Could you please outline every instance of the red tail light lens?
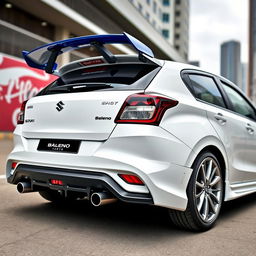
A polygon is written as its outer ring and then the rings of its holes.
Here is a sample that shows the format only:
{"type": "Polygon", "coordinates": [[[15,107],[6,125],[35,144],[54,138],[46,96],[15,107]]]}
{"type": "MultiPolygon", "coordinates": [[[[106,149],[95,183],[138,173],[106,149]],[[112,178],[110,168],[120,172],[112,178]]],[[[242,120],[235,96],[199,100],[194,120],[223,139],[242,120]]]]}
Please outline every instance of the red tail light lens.
{"type": "Polygon", "coordinates": [[[27,101],[24,101],[21,106],[20,111],[17,118],[17,124],[23,124],[24,122],[25,113],[25,109],[27,101]]]}
{"type": "Polygon", "coordinates": [[[118,174],[119,176],[120,177],[127,183],[135,185],[144,185],[143,181],[140,181],[142,180],[138,177],[134,175],[120,174],[118,174]]]}
{"type": "Polygon", "coordinates": [[[64,185],[63,181],[62,180],[52,179],[50,181],[51,184],[56,185],[60,185],[60,186],[64,185]]]}
{"type": "Polygon", "coordinates": [[[17,162],[12,162],[11,167],[11,169],[15,169],[17,165],[17,162]]]}
{"type": "Polygon", "coordinates": [[[115,120],[116,123],[139,123],[144,124],[159,125],[160,121],[166,110],[175,106],[178,104],[178,101],[171,99],[154,95],[140,94],[133,94],[127,98],[120,110],[115,120]]]}

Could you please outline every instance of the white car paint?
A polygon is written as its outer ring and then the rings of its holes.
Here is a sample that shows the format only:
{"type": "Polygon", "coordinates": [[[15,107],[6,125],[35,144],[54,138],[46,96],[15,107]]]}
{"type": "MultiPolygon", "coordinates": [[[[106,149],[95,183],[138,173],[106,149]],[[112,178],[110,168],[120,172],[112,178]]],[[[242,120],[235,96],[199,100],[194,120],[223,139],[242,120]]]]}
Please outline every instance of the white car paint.
{"type": "Polygon", "coordinates": [[[139,90],[127,91],[101,91],[85,92],[70,94],[47,95],[32,98],[27,104],[26,108],[32,104],[33,109],[26,109],[25,119],[34,119],[35,122],[18,125],[14,133],[14,140],[15,146],[8,158],[6,177],[16,174],[10,167],[12,161],[34,165],[84,170],[105,173],[109,175],[124,189],[130,192],[145,193],[149,191],[153,198],[154,204],[172,209],[185,210],[187,205],[186,189],[192,172],[192,164],[200,152],[207,146],[215,146],[221,153],[225,163],[225,200],[233,199],[256,191],[256,162],[255,158],[256,146],[256,135],[247,133],[245,127],[248,122],[255,128],[256,123],[227,110],[196,100],[181,79],[181,71],[185,69],[195,69],[195,67],[184,64],[166,61],[159,72],[147,88],[144,93],[168,97],[179,101],[178,105],[166,111],[159,126],[136,124],[116,124],[114,120],[127,96],[143,91],[139,90]],[[40,138],[80,139],[82,143],[78,154],[43,152],[36,151],[40,138]],[[144,186],[131,185],[124,182],[117,174],[121,172],[135,174],[143,180],[144,186]],[[213,117],[220,111],[227,120],[226,124],[221,124],[213,117]],[[64,111],[59,112],[54,108],[61,99],[65,104],[64,111]],[[110,117],[110,120],[94,120],[97,115],[110,117]],[[102,101],[113,101],[117,104],[104,106],[102,101]]]}

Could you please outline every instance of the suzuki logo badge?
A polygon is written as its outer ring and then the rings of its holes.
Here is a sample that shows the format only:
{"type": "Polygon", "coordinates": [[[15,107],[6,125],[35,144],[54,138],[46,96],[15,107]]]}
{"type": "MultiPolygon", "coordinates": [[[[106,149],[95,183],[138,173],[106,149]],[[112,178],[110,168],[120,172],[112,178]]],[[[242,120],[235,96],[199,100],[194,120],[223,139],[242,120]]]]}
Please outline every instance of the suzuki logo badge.
{"type": "Polygon", "coordinates": [[[62,111],[64,107],[62,106],[66,105],[61,101],[60,101],[55,105],[57,105],[56,108],[60,113],[61,109],[62,111]]]}

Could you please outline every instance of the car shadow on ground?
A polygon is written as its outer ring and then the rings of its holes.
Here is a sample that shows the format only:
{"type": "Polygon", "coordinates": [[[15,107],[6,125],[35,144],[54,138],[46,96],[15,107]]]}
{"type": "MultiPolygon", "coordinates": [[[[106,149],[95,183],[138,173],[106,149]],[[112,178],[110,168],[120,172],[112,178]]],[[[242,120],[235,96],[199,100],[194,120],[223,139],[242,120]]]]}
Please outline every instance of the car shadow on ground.
{"type": "MultiPolygon", "coordinates": [[[[127,237],[134,239],[139,236],[146,238],[162,239],[165,236],[175,235],[176,238],[184,235],[188,236],[194,233],[179,229],[171,224],[168,216],[168,212],[165,208],[151,206],[147,205],[127,204],[120,202],[115,203],[98,207],[94,207],[87,201],[79,201],[75,203],[66,205],[56,205],[52,203],[40,203],[37,205],[9,209],[9,213],[21,218],[32,221],[43,223],[53,223],[59,227],[66,228],[74,228],[79,230],[79,231],[91,229],[111,233],[111,235],[115,235],[127,237]]],[[[221,222],[234,218],[238,215],[243,213],[255,205],[256,193],[242,198],[224,203],[220,218],[221,222]]]]}
{"type": "Polygon", "coordinates": [[[88,201],[77,201],[79,202],[67,205],[57,205],[50,203],[43,203],[29,207],[16,208],[11,210],[12,214],[13,214],[20,218],[34,220],[38,222],[48,222],[50,221],[59,227],[70,227],[82,230],[86,228],[87,230],[91,228],[95,232],[96,228],[99,232],[110,233],[114,236],[116,235],[136,239],[136,237],[142,235],[150,237],[171,232],[185,233],[184,232],[173,226],[168,218],[168,212],[164,208],[145,205],[129,204],[119,202],[94,208],[88,201]]]}
{"type": "Polygon", "coordinates": [[[233,218],[242,213],[243,213],[248,210],[254,206],[255,206],[256,198],[256,193],[254,193],[247,196],[242,197],[234,200],[230,201],[224,203],[222,209],[220,216],[220,219],[225,220],[231,218],[233,218]]]}

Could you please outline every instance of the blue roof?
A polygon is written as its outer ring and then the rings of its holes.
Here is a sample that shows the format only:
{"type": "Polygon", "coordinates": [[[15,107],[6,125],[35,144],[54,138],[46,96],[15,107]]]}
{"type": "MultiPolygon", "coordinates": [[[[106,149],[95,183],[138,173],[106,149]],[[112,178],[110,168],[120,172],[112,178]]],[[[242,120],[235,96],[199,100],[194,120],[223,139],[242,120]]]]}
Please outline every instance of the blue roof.
{"type": "Polygon", "coordinates": [[[66,52],[76,50],[80,48],[87,47],[94,43],[105,44],[128,44],[132,46],[140,54],[145,54],[151,57],[154,57],[152,50],[147,46],[134,37],[124,32],[123,34],[117,34],[97,35],[85,36],[79,37],[58,41],[41,46],[36,48],[29,52],[27,51],[23,51],[23,56],[28,65],[34,68],[45,70],[50,61],[52,61],[51,70],[51,74],[57,68],[56,57],[66,52]],[[56,56],[52,54],[55,50],[56,56]]]}

